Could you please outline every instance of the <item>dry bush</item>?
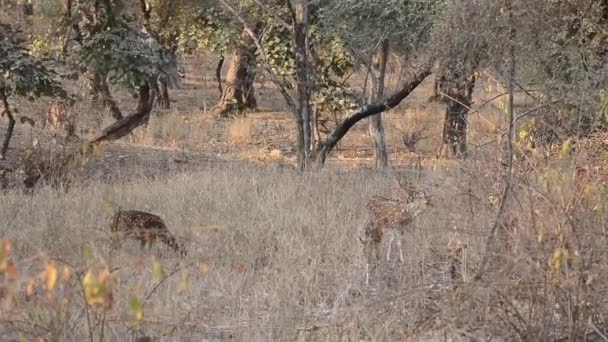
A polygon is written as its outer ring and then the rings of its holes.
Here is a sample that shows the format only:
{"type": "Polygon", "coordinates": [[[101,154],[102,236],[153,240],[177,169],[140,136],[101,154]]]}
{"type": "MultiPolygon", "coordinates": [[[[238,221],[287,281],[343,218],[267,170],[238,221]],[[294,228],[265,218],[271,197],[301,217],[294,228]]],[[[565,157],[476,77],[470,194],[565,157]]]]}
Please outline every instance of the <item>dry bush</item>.
{"type": "Polygon", "coordinates": [[[499,339],[529,341],[600,341],[608,330],[607,311],[608,303],[605,299],[604,286],[607,282],[608,251],[604,230],[608,223],[604,213],[608,206],[605,184],[606,180],[596,173],[581,177],[576,155],[554,161],[551,166],[527,171],[518,170],[509,202],[499,223],[494,243],[485,255],[485,241],[471,241],[470,236],[486,233],[495,220],[498,205],[501,189],[495,185],[503,183],[497,173],[487,171],[500,168],[487,162],[477,165],[469,163],[455,190],[450,208],[456,213],[458,225],[455,236],[468,246],[461,258],[461,278],[444,302],[436,301],[440,327],[454,334],[469,338],[499,339]],[[480,279],[474,279],[480,260],[484,255],[488,260],[488,267],[480,279]],[[486,223],[481,225],[469,223],[478,215],[486,216],[486,223]]]}
{"type": "Polygon", "coordinates": [[[253,138],[254,123],[250,118],[244,117],[237,117],[231,121],[227,129],[227,140],[233,144],[239,145],[243,145],[251,143],[253,138]]]}
{"type": "Polygon", "coordinates": [[[17,179],[27,188],[32,188],[38,184],[49,185],[55,188],[67,188],[77,178],[81,167],[85,165],[88,160],[87,154],[79,143],[75,143],[68,140],[62,141],[58,138],[40,143],[38,139],[34,139],[33,144],[20,158],[17,162],[16,167],[18,175],[14,180],[13,186],[17,186],[17,179]]]}

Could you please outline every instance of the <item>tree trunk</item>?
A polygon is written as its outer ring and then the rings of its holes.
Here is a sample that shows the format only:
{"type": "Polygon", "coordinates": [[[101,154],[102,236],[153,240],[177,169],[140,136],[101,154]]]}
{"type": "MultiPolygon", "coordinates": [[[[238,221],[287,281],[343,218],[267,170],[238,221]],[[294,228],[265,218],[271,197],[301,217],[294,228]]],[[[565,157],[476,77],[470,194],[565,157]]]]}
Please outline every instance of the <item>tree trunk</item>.
{"type": "Polygon", "coordinates": [[[95,72],[93,78],[93,90],[101,97],[103,106],[109,111],[112,117],[116,120],[120,120],[124,117],[117,103],[111,94],[107,80],[107,75],[102,75],[95,72]]]}
{"type": "Polygon", "coordinates": [[[34,8],[32,3],[29,1],[23,0],[19,6],[19,21],[25,26],[23,27],[31,28],[33,25],[34,8]]]}
{"type": "Polygon", "coordinates": [[[467,141],[466,137],[467,131],[467,117],[472,101],[472,94],[476,79],[472,76],[463,80],[461,79],[449,80],[442,83],[444,87],[443,92],[447,95],[445,99],[447,103],[442,138],[442,144],[438,155],[446,157],[466,158],[467,150],[467,141]]]}
{"type": "Polygon", "coordinates": [[[159,92],[157,102],[158,106],[163,109],[170,109],[170,100],[168,86],[167,81],[163,79],[162,79],[158,81],[159,85],[159,92]]]}
{"type": "MultiPolygon", "coordinates": [[[[219,102],[217,106],[217,115],[221,117],[226,117],[233,113],[239,113],[246,109],[252,109],[257,107],[254,90],[253,83],[255,79],[255,70],[256,62],[255,53],[257,49],[252,37],[247,34],[247,32],[243,32],[241,42],[232,55],[231,62],[228,69],[225,85],[219,102]]],[[[256,36],[260,34],[262,27],[262,23],[257,23],[254,32],[256,36]]]]}
{"type": "MultiPolygon", "coordinates": [[[[384,96],[384,89],[385,77],[389,48],[389,43],[388,39],[384,39],[379,48],[375,53],[370,68],[371,80],[369,88],[369,92],[368,103],[374,103],[384,96]]],[[[384,168],[388,166],[388,157],[384,131],[381,114],[369,117],[369,132],[372,142],[374,152],[375,168],[384,168]]]]}
{"type": "Polygon", "coordinates": [[[139,87],[139,98],[138,105],[135,111],[122,119],[114,123],[103,130],[100,136],[90,141],[89,145],[98,144],[105,141],[110,141],[119,139],[129,134],[136,128],[144,124],[148,123],[150,114],[153,108],[155,92],[151,91],[150,85],[146,84],[139,87]]]}
{"type": "Polygon", "coordinates": [[[308,167],[314,146],[314,141],[311,117],[312,113],[311,98],[311,92],[309,78],[309,68],[307,38],[308,26],[308,0],[298,0],[294,2],[294,27],[295,59],[296,75],[298,98],[298,115],[297,119],[298,131],[298,159],[299,165],[302,170],[308,167]]]}
{"type": "Polygon", "coordinates": [[[7,132],[2,145],[2,149],[0,151],[0,160],[4,160],[6,158],[6,154],[8,150],[9,144],[12,137],[13,132],[15,124],[15,120],[10,109],[7,98],[6,99],[6,94],[4,89],[0,89],[0,100],[4,108],[3,109],[2,115],[6,115],[9,121],[7,129],[7,132]]]}
{"type": "Polygon", "coordinates": [[[221,72],[225,59],[224,55],[221,55],[217,65],[216,68],[215,73],[216,79],[218,83],[218,90],[221,98],[223,91],[222,85],[221,72]]]}

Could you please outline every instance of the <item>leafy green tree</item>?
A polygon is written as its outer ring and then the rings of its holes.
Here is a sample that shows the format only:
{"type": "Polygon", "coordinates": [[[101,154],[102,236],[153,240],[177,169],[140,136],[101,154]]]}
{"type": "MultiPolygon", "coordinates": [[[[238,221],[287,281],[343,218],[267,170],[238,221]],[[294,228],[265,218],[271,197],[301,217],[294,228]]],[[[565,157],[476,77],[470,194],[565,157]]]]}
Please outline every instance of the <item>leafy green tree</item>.
{"type": "Polygon", "coordinates": [[[9,121],[7,131],[0,152],[0,159],[4,159],[6,155],[16,122],[9,103],[9,98],[13,96],[23,96],[31,100],[44,96],[50,96],[67,97],[66,93],[57,79],[57,75],[44,65],[43,62],[35,59],[29,55],[26,49],[26,42],[19,31],[8,25],[4,24],[0,24],[0,100],[2,107],[2,116],[6,115],[9,121]]]}
{"type": "Polygon", "coordinates": [[[160,48],[154,38],[142,32],[126,27],[122,27],[104,31],[93,36],[83,43],[81,65],[91,68],[96,73],[108,75],[108,80],[113,83],[123,85],[131,91],[137,92],[138,104],[135,111],[116,122],[104,130],[101,135],[92,141],[94,143],[121,138],[140,125],[148,122],[153,106],[156,94],[155,90],[158,79],[162,77],[177,82],[177,73],[170,58],[160,53],[160,48]]]}

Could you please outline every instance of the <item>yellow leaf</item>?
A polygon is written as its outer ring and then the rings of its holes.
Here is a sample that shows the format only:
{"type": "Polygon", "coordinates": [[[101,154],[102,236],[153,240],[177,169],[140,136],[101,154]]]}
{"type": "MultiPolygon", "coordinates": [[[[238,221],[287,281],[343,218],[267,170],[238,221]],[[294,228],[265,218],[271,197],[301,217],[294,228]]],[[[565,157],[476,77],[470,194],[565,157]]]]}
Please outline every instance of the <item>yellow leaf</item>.
{"type": "Polygon", "coordinates": [[[28,283],[26,287],[26,292],[27,296],[32,296],[34,291],[35,282],[34,279],[31,279],[28,283]]]}
{"type": "Polygon", "coordinates": [[[85,260],[89,261],[93,259],[94,259],[93,253],[89,247],[85,245],[84,247],[83,245],[83,255],[85,259],[85,260]]]}
{"type": "Polygon", "coordinates": [[[71,271],[69,267],[68,266],[64,266],[62,273],[62,280],[65,281],[69,280],[69,279],[71,276],[71,271]]]}
{"type": "Polygon", "coordinates": [[[110,309],[112,305],[112,295],[108,280],[110,277],[110,273],[106,265],[96,272],[91,269],[89,269],[83,280],[83,285],[85,292],[85,296],[88,304],[92,306],[97,305],[101,305],[106,309],[110,309]]]}
{"type": "Polygon", "coordinates": [[[162,265],[157,260],[153,260],[152,267],[152,276],[154,281],[156,282],[160,282],[164,277],[164,273],[162,267],[162,265]]]}
{"type": "Polygon", "coordinates": [[[140,323],[143,318],[143,301],[136,297],[132,297],[129,301],[129,305],[134,315],[134,322],[136,325],[140,323]]]}
{"type": "Polygon", "coordinates": [[[48,263],[45,268],[46,282],[46,290],[49,291],[55,290],[54,289],[57,283],[58,273],[57,269],[53,263],[48,263]]]}

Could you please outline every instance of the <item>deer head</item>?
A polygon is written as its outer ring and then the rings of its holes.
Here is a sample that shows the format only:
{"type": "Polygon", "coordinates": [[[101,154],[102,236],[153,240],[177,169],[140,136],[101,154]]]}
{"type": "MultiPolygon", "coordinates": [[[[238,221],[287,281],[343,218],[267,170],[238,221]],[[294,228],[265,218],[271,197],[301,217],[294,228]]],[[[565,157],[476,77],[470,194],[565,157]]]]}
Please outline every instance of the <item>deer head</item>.
{"type": "Polygon", "coordinates": [[[417,200],[422,200],[425,205],[432,206],[431,196],[427,195],[425,191],[421,188],[415,186],[407,180],[401,177],[400,176],[397,180],[401,189],[407,193],[407,198],[406,202],[411,203],[417,200]]]}

